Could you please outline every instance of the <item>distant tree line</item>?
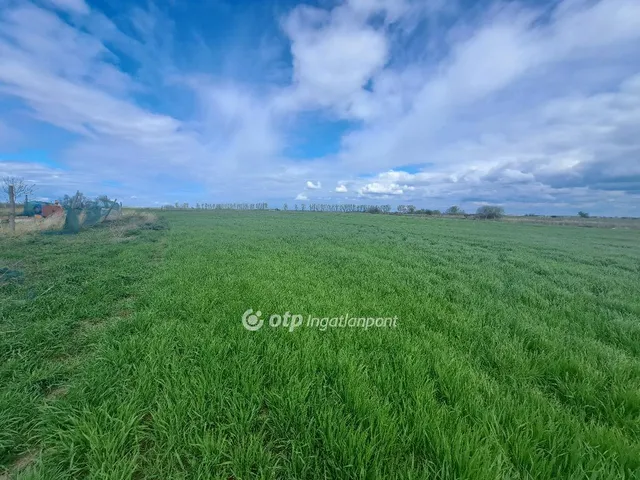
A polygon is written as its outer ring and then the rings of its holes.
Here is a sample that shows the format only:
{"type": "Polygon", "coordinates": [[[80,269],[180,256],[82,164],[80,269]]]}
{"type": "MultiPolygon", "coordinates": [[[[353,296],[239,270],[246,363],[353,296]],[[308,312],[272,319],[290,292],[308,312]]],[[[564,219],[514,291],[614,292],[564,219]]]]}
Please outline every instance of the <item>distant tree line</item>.
{"type": "Polygon", "coordinates": [[[397,208],[397,212],[401,214],[410,214],[433,215],[442,215],[440,210],[423,209],[419,209],[412,205],[399,205],[397,208]]]}
{"type": "MultiPolygon", "coordinates": [[[[291,208],[286,202],[281,209],[287,211],[291,209],[296,211],[358,213],[385,214],[391,213],[392,207],[387,205],[347,204],[295,203],[291,208]]],[[[172,205],[164,205],[161,209],[168,210],[198,209],[213,210],[269,210],[268,203],[198,203],[194,206],[187,203],[176,203],[172,205]]],[[[484,219],[496,219],[504,216],[504,208],[497,206],[483,206],[478,208],[476,214],[471,216],[484,219]]],[[[412,205],[398,205],[397,214],[408,214],[441,216],[442,212],[436,209],[420,209],[412,205]]],[[[461,216],[469,216],[459,207],[454,205],[445,210],[444,215],[461,216]]]]}
{"type": "MultiPolygon", "coordinates": [[[[499,206],[494,206],[486,205],[478,208],[475,215],[470,215],[475,218],[486,219],[497,219],[503,217],[505,213],[503,208],[499,206]]],[[[418,209],[413,205],[399,205],[397,208],[398,213],[403,214],[441,215],[442,214],[440,210],[418,209]]],[[[469,215],[458,206],[454,205],[445,210],[444,214],[451,216],[463,216],[468,217],[469,215]]]]}
{"type": "MultiPolygon", "coordinates": [[[[348,204],[318,204],[314,203],[308,204],[301,203],[303,204],[294,204],[293,209],[297,211],[328,212],[338,212],[349,213],[353,212],[364,213],[388,213],[392,210],[390,205],[370,205],[348,204]]],[[[288,210],[288,206],[285,202],[283,210],[288,210]]]]}
{"type": "Polygon", "coordinates": [[[201,203],[197,203],[194,207],[188,203],[182,203],[176,202],[174,205],[168,204],[161,207],[164,210],[188,209],[209,210],[268,210],[268,203],[201,203]]]}
{"type": "MultiPolygon", "coordinates": [[[[413,205],[399,205],[397,208],[397,212],[400,214],[433,215],[442,215],[441,211],[437,209],[420,209],[413,205]]],[[[457,206],[453,206],[444,211],[444,215],[466,215],[462,209],[457,206]]]]}

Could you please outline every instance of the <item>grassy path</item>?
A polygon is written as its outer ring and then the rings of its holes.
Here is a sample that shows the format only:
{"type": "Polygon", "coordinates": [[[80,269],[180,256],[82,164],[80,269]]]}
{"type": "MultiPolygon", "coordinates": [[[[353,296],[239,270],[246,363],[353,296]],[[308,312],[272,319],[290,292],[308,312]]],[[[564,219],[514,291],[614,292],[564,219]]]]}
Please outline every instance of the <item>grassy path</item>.
{"type": "MultiPolygon", "coordinates": [[[[636,478],[640,470],[640,299],[630,292],[640,291],[640,238],[637,232],[359,215],[225,212],[168,214],[169,232],[152,232],[120,250],[121,262],[96,263],[90,272],[109,271],[92,289],[71,290],[82,311],[73,310],[73,318],[111,318],[124,308],[128,314],[97,331],[84,327],[97,340],[81,345],[93,353],[76,369],[68,390],[53,401],[46,400],[46,393],[34,393],[34,409],[24,411],[7,396],[1,405],[15,405],[14,424],[22,424],[17,412],[36,421],[23,434],[2,437],[6,460],[36,441],[43,451],[23,473],[24,478],[450,478],[636,478]],[[256,333],[243,329],[240,317],[248,307],[268,314],[289,312],[326,316],[399,316],[397,329],[287,329],[264,327],[256,333]],[[96,292],[115,282],[117,286],[107,301],[96,292]]],[[[77,322],[70,322],[69,330],[47,330],[48,324],[32,325],[33,335],[45,335],[29,352],[62,342],[64,351],[75,349],[77,322]]],[[[20,359],[11,348],[2,378],[10,378],[20,359]]],[[[3,310],[3,326],[17,323],[13,311],[3,310]]]]}
{"type": "MultiPolygon", "coordinates": [[[[162,232],[151,230],[141,222],[129,228],[131,236],[124,239],[114,237],[109,229],[98,229],[78,235],[43,235],[18,238],[0,237],[0,478],[8,477],[20,470],[31,470],[41,459],[42,450],[50,437],[55,437],[56,412],[59,404],[68,403],[75,394],[82,395],[76,387],[107,337],[129,322],[139,300],[136,287],[149,279],[160,262],[165,247],[162,232]]],[[[50,478],[48,471],[38,478],[50,478]]]]}

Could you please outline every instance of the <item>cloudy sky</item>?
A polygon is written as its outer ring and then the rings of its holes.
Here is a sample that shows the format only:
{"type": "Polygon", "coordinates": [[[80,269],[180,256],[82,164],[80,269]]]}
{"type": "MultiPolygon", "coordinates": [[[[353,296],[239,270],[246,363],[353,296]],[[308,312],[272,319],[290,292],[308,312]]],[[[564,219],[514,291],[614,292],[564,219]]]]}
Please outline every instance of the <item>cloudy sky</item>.
{"type": "Polygon", "coordinates": [[[640,0],[479,1],[475,0],[321,0],[310,3],[264,0],[163,0],[138,2],[77,0],[0,0],[0,175],[19,175],[37,184],[40,197],[54,198],[79,189],[88,195],[109,194],[129,205],[158,205],[177,202],[268,202],[272,206],[305,202],[410,204],[440,210],[456,203],[471,212],[484,203],[503,205],[508,213],[589,213],[640,216],[640,0]]]}

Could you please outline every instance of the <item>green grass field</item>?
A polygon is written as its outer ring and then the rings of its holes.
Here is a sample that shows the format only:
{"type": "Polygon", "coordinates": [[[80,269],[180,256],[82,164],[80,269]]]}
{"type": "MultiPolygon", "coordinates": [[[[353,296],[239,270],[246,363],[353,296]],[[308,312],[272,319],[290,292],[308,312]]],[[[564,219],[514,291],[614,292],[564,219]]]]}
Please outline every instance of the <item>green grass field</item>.
{"type": "Polygon", "coordinates": [[[0,239],[0,343],[0,470],[8,478],[300,479],[341,478],[465,479],[640,478],[640,230],[597,229],[359,214],[272,212],[166,212],[161,220],[169,229],[141,228],[115,234],[112,228],[99,228],[76,235],[42,235],[0,239]],[[398,317],[396,328],[315,328],[304,323],[293,331],[268,326],[268,316],[287,312],[316,317],[398,317]],[[247,309],[261,310],[265,325],[258,331],[246,331],[240,318],[247,309]]]}

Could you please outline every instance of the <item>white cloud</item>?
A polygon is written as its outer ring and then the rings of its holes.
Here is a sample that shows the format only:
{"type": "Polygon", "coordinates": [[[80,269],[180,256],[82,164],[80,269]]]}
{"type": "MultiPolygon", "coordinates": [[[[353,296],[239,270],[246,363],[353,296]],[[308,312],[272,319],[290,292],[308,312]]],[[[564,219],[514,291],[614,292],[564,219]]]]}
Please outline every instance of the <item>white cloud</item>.
{"type": "Polygon", "coordinates": [[[359,1],[342,5],[328,13],[324,10],[305,6],[296,7],[287,18],[284,25],[285,31],[291,40],[291,52],[293,59],[293,88],[280,98],[280,102],[289,108],[325,107],[335,109],[345,116],[353,116],[354,103],[358,97],[366,94],[364,88],[373,75],[381,71],[388,58],[388,50],[387,39],[383,30],[372,28],[367,21],[368,15],[380,10],[383,2],[367,2],[359,1]]]}
{"type": "Polygon", "coordinates": [[[384,12],[389,20],[394,20],[407,11],[410,7],[409,2],[402,0],[348,0],[347,4],[350,9],[364,18],[368,18],[372,15],[377,13],[384,12]]]}
{"type": "Polygon", "coordinates": [[[32,108],[35,116],[39,119],[90,138],[105,135],[148,146],[164,146],[174,138],[180,126],[179,122],[169,117],[150,113],[108,91],[114,88],[103,88],[98,78],[113,72],[115,76],[124,75],[105,59],[109,57],[107,48],[94,38],[73,28],[51,13],[31,6],[25,6],[8,12],[3,31],[13,42],[3,42],[0,37],[0,58],[4,66],[0,71],[0,92],[20,98],[32,108]]]}
{"type": "Polygon", "coordinates": [[[398,184],[392,183],[386,183],[375,182],[364,185],[358,192],[363,195],[373,194],[374,195],[400,195],[404,193],[403,189],[398,184]]]}
{"type": "Polygon", "coordinates": [[[88,14],[90,10],[89,7],[84,0],[46,0],[51,4],[56,7],[62,10],[74,13],[84,14],[88,14]]]}
{"type": "MultiPolygon", "coordinates": [[[[242,83],[210,67],[211,61],[172,58],[173,36],[171,21],[154,8],[111,20],[79,0],[48,0],[49,10],[22,0],[9,3],[0,14],[0,146],[15,140],[15,132],[46,123],[72,133],[72,139],[55,157],[64,168],[39,172],[32,162],[28,167],[53,188],[63,182],[89,181],[98,189],[101,179],[115,180],[137,192],[141,202],[161,187],[152,176],[200,186],[218,200],[292,198],[304,183],[306,190],[320,190],[321,184],[337,186],[325,201],[342,199],[348,190],[370,198],[388,196],[399,202],[453,203],[497,201],[507,206],[527,203],[560,206],[592,199],[614,204],[620,213],[638,201],[640,141],[636,132],[640,117],[640,4],[635,0],[563,0],[551,7],[526,7],[517,2],[473,16],[449,3],[391,0],[348,0],[330,9],[297,6],[281,19],[293,63],[278,67],[283,60],[275,54],[270,67],[286,72],[273,83],[266,82],[267,75],[242,83]],[[348,120],[336,152],[303,161],[287,156],[298,137],[297,126],[301,115],[321,124],[348,120]],[[138,69],[127,71],[118,52],[128,52],[138,69]],[[423,20],[430,28],[414,28],[423,20]]],[[[188,187],[180,187],[174,194],[192,202],[188,187]]],[[[317,140],[324,143],[326,129],[318,129],[317,140]]]]}
{"type": "Polygon", "coordinates": [[[99,177],[89,174],[82,174],[71,172],[67,172],[60,169],[48,167],[38,163],[30,162],[7,161],[0,158],[0,178],[5,176],[18,177],[24,178],[27,183],[36,184],[38,190],[47,190],[63,188],[66,189],[71,189],[89,185],[99,180],[99,177]]]}
{"type": "MultiPolygon", "coordinates": [[[[349,149],[345,154],[345,160],[369,165],[376,164],[383,168],[390,166],[400,157],[407,163],[424,163],[425,147],[433,148],[440,140],[432,133],[449,129],[454,132],[459,130],[457,123],[468,115],[468,107],[475,107],[481,99],[494,108],[499,106],[488,102],[500,92],[520,82],[535,78],[542,80],[538,88],[534,84],[527,87],[540,95],[543,88],[549,88],[547,95],[560,87],[556,84],[544,84],[552,66],[542,70],[542,66],[573,59],[575,67],[580,67],[586,55],[589,74],[592,68],[591,55],[609,55],[603,49],[635,37],[640,39],[640,5],[630,0],[613,0],[590,7],[583,3],[573,16],[561,15],[549,26],[539,26],[539,17],[529,12],[507,10],[487,19],[486,23],[464,40],[455,44],[450,55],[435,75],[415,73],[423,78],[423,87],[414,93],[413,98],[404,100],[405,109],[391,110],[384,120],[368,129],[357,131],[346,138],[349,149]],[[593,36],[575,23],[575,16],[588,23],[599,14],[601,22],[614,26],[620,11],[624,11],[632,20],[626,19],[622,34],[612,33],[613,27],[601,36],[593,36]],[[609,3],[609,8],[603,8],[602,4],[609,3]],[[588,49],[601,49],[590,53],[588,49]],[[630,23],[638,28],[632,29],[630,23]]],[[[380,97],[375,103],[380,104],[390,95],[387,88],[379,92],[374,82],[373,96],[380,97]]],[[[522,92],[518,92],[518,97],[505,104],[510,107],[522,108],[522,92]]],[[[482,115],[495,115],[490,110],[482,115]]]]}
{"type": "MultiPolygon", "coordinates": [[[[212,190],[218,190],[217,180],[221,175],[236,178],[247,172],[264,173],[265,165],[254,168],[248,166],[277,153],[281,149],[276,120],[264,102],[238,86],[213,82],[205,77],[179,76],[172,79],[194,92],[198,100],[200,119],[184,122],[165,114],[158,114],[141,107],[131,100],[129,93],[142,89],[133,78],[118,70],[112,62],[115,58],[103,41],[69,25],[52,12],[26,4],[7,11],[0,19],[0,57],[3,67],[0,71],[0,95],[18,98],[31,108],[33,117],[82,136],[65,153],[65,163],[77,170],[95,170],[97,166],[105,176],[115,176],[121,180],[133,177],[143,177],[143,170],[151,168],[156,175],[164,173],[186,180],[193,179],[210,183],[212,190]]],[[[129,41],[122,40],[123,33],[114,33],[115,26],[98,17],[109,38],[129,47],[129,41]]]]}
{"type": "Polygon", "coordinates": [[[303,193],[299,193],[295,198],[295,200],[304,201],[308,200],[308,197],[303,193]]]}

